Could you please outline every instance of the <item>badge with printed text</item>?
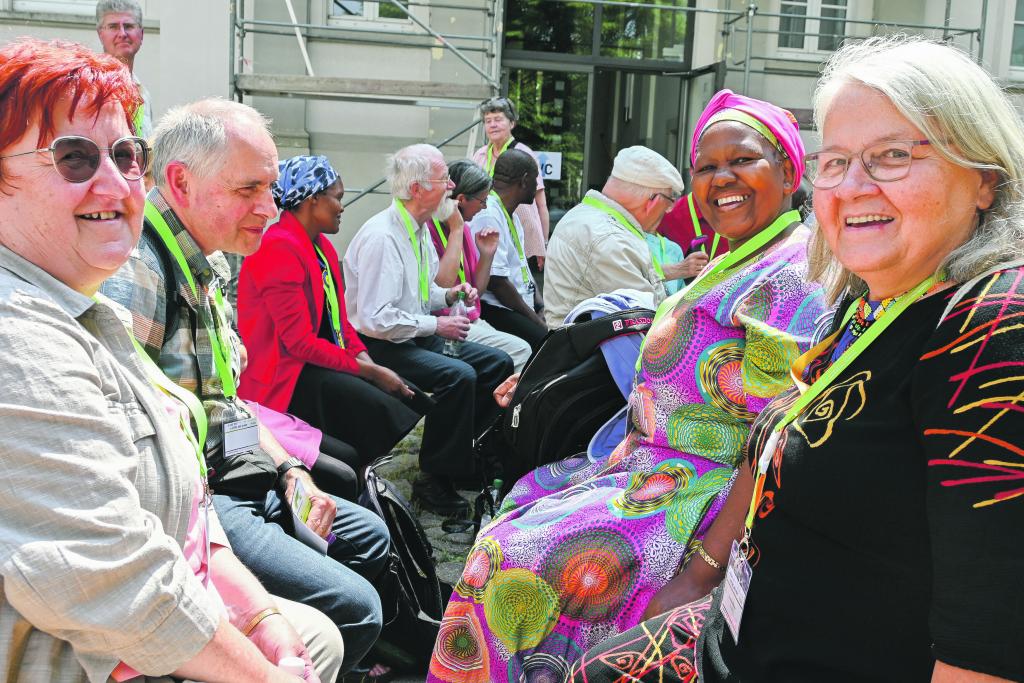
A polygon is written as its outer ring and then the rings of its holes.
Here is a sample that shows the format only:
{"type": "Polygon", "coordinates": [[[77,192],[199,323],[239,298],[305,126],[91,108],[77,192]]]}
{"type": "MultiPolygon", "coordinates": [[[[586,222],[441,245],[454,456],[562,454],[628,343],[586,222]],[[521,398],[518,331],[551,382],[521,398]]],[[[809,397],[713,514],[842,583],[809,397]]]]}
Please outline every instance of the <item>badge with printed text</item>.
{"type": "Polygon", "coordinates": [[[224,423],[223,427],[224,431],[224,457],[228,460],[241,454],[254,452],[259,440],[259,431],[257,419],[253,417],[224,423]]]}
{"type": "Polygon", "coordinates": [[[752,570],[738,542],[733,541],[725,578],[722,585],[723,591],[720,609],[734,640],[738,645],[738,636],[741,618],[752,575],[752,570]]]}

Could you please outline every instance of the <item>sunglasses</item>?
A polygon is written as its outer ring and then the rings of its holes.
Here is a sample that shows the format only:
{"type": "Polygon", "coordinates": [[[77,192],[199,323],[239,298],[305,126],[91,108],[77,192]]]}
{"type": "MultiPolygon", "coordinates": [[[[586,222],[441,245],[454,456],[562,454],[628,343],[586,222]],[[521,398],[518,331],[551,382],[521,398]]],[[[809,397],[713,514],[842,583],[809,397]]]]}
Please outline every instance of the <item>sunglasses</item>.
{"type": "Polygon", "coordinates": [[[135,181],[143,177],[148,166],[150,157],[150,149],[144,139],[132,136],[121,138],[116,141],[108,148],[102,148],[89,138],[78,136],[61,136],[53,140],[49,147],[29,151],[0,157],[4,159],[49,151],[54,168],[66,181],[73,183],[82,183],[88,181],[96,174],[101,162],[101,153],[106,152],[114,163],[120,173],[126,180],[135,181]]]}

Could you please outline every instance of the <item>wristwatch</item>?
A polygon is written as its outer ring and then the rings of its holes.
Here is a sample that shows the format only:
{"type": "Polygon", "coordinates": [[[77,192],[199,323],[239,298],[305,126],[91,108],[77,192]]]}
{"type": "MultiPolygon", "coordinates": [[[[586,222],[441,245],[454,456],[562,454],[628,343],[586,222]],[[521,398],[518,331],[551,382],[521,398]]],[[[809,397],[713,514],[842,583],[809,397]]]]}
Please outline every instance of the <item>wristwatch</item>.
{"type": "Polygon", "coordinates": [[[296,467],[308,472],[309,470],[302,461],[295,457],[290,457],[279,465],[277,467],[278,478],[283,477],[286,472],[291,469],[296,467]]]}

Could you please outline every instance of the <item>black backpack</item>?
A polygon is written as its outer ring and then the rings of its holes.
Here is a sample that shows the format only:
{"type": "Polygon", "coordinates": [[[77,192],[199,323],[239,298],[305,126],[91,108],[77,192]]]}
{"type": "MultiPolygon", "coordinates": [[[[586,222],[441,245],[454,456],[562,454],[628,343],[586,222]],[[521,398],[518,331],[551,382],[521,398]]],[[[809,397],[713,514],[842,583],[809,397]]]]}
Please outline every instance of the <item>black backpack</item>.
{"type": "Polygon", "coordinates": [[[435,571],[432,546],[410,505],[392,483],[377,474],[376,468],[389,460],[385,455],[366,469],[366,488],[360,496],[360,504],[374,512],[384,520],[390,533],[389,564],[375,582],[382,601],[384,625],[382,632],[373,650],[374,659],[400,671],[424,671],[428,665],[446,604],[452,588],[439,580],[435,571]]]}
{"type": "Polygon", "coordinates": [[[523,370],[512,400],[495,426],[481,437],[480,444],[487,451],[481,454],[484,461],[498,459],[503,482],[502,495],[523,475],[538,467],[585,451],[590,440],[602,425],[625,405],[625,400],[612,375],[599,347],[602,342],[619,336],[645,333],[652,323],[654,312],[648,309],[634,308],[556,328],[549,333],[523,370]]]}

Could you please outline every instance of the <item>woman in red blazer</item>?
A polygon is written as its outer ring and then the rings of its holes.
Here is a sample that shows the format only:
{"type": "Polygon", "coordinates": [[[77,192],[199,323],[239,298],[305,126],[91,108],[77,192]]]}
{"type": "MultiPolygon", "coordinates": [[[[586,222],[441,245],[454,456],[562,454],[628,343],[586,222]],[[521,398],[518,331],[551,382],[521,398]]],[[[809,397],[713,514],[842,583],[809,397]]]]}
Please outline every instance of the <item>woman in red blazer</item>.
{"type": "Polygon", "coordinates": [[[280,162],[280,176],[273,189],[276,202],[283,210],[279,221],[265,232],[260,249],[243,261],[238,286],[238,328],[249,353],[248,365],[241,376],[238,392],[241,397],[299,417],[352,448],[342,458],[358,472],[373,459],[387,453],[417,422],[421,416],[405,404],[415,393],[396,373],[373,362],[346,315],[343,286],[337,253],[325,235],[339,232],[344,185],[325,156],[299,156],[280,162]]]}

